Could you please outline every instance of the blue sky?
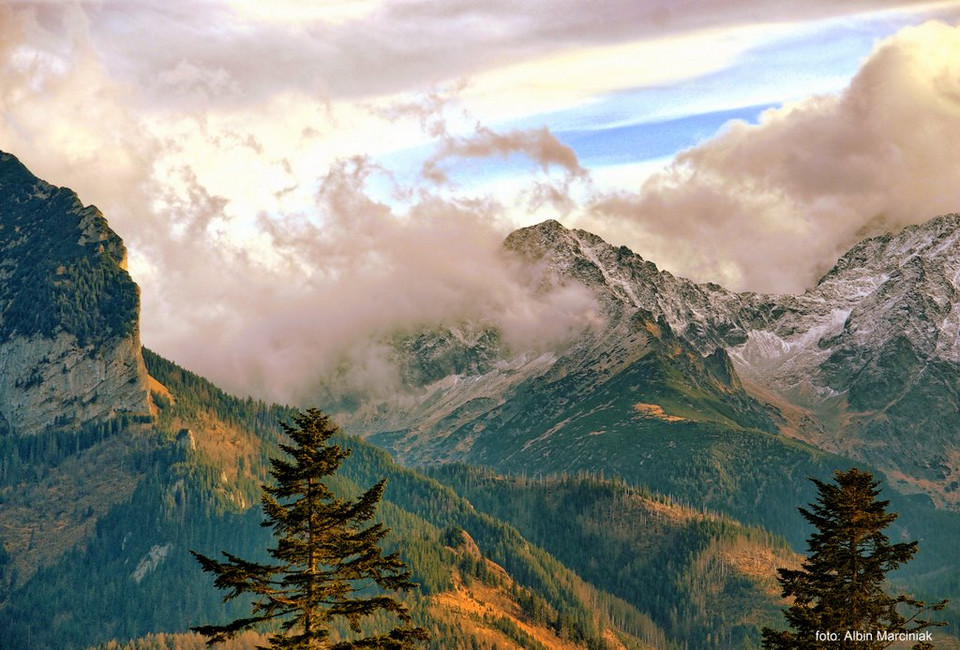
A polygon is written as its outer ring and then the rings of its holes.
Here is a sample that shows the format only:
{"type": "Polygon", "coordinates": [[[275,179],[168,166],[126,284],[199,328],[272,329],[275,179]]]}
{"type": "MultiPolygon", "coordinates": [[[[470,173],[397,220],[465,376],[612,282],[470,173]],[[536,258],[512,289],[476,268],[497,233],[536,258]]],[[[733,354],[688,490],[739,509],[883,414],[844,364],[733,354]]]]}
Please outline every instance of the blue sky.
{"type": "MultiPolygon", "coordinates": [[[[584,167],[598,172],[609,166],[658,161],[665,164],[677,152],[697,145],[714,136],[732,119],[755,124],[763,111],[820,94],[840,94],[878,42],[922,18],[959,16],[960,8],[941,4],[919,14],[907,11],[866,12],[850,16],[832,17],[791,25],[777,37],[742,51],[730,64],[717,71],[668,83],[628,88],[593,97],[589,103],[564,110],[544,112],[494,124],[501,132],[546,127],[563,143],[571,147],[584,167]]],[[[455,177],[461,183],[509,176],[526,166],[520,156],[483,163],[468,161],[455,177]]],[[[425,156],[426,147],[392,154],[382,160],[387,166],[402,174],[404,164],[410,170],[412,161],[425,156]]]]}

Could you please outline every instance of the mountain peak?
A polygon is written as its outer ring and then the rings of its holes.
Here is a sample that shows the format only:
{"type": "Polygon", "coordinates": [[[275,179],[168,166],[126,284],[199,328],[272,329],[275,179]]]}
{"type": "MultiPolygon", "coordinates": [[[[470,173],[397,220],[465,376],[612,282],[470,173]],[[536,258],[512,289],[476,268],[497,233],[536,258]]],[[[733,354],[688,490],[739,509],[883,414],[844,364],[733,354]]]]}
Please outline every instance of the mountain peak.
{"type": "Polygon", "coordinates": [[[868,270],[881,266],[887,269],[900,267],[917,257],[941,258],[949,251],[956,251],[960,245],[960,214],[953,213],[939,216],[920,224],[910,225],[895,233],[887,233],[865,239],[843,254],[831,270],[818,281],[818,285],[854,269],[868,270]]]}
{"type": "Polygon", "coordinates": [[[960,231],[960,213],[949,213],[932,218],[925,222],[905,227],[898,235],[920,231],[931,233],[939,237],[950,234],[954,234],[960,231]]]}
{"type": "Polygon", "coordinates": [[[98,208],[84,205],[73,191],[39,180],[13,155],[0,152],[0,415],[16,432],[33,433],[55,425],[82,424],[111,417],[116,412],[146,412],[148,407],[146,377],[139,344],[139,290],[124,268],[126,250],[120,237],[112,231],[98,208]]]}
{"type": "Polygon", "coordinates": [[[12,155],[4,154],[0,160],[0,257],[7,272],[0,286],[0,341],[16,335],[29,336],[37,334],[49,338],[62,331],[76,336],[83,345],[130,334],[137,327],[139,304],[138,289],[124,269],[126,251],[121,239],[109,227],[102,214],[94,206],[84,206],[75,193],[68,189],[56,187],[37,178],[12,155]]]}
{"type": "Polygon", "coordinates": [[[528,261],[539,261],[550,252],[557,249],[565,244],[569,246],[573,241],[571,231],[556,220],[551,219],[534,225],[518,229],[509,234],[504,241],[504,248],[517,254],[528,261]]]}
{"type": "Polygon", "coordinates": [[[37,180],[22,163],[16,156],[6,152],[0,151],[0,188],[2,188],[4,183],[11,183],[20,180],[37,180]]]}

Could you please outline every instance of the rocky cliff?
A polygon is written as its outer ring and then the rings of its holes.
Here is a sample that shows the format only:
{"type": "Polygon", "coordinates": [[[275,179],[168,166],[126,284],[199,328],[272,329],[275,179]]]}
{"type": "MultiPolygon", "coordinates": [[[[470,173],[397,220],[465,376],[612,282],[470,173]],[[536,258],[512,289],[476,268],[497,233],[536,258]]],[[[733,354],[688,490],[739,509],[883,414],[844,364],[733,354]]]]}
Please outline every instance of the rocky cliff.
{"type": "Polygon", "coordinates": [[[12,155],[0,153],[0,427],[22,435],[104,422],[120,413],[144,414],[149,412],[147,373],[141,355],[138,320],[139,292],[125,269],[126,248],[95,207],[83,205],[75,193],[37,179],[12,155]]]}

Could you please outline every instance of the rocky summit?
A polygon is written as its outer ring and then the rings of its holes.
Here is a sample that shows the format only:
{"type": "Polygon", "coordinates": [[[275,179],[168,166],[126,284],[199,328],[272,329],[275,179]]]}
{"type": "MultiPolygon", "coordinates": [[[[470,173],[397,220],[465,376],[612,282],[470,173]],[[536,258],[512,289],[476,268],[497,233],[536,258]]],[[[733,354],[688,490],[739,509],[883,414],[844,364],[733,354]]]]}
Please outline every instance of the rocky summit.
{"type": "Polygon", "coordinates": [[[904,491],[924,490],[940,503],[955,508],[960,502],[960,395],[957,388],[960,348],[960,214],[942,216],[918,226],[910,226],[899,233],[865,240],[844,255],[830,272],[802,296],[755,297],[752,322],[746,320],[747,341],[728,347],[739,373],[760,389],[772,390],[789,419],[783,430],[833,451],[878,464],[904,491]]]}
{"type": "Polygon", "coordinates": [[[139,292],[125,269],[126,251],[120,238],[112,231],[98,209],[82,204],[75,193],[37,179],[14,156],[0,152],[0,427],[18,434],[29,434],[76,425],[102,423],[121,413],[142,414],[149,412],[147,374],[142,360],[138,326],[139,292]]]}

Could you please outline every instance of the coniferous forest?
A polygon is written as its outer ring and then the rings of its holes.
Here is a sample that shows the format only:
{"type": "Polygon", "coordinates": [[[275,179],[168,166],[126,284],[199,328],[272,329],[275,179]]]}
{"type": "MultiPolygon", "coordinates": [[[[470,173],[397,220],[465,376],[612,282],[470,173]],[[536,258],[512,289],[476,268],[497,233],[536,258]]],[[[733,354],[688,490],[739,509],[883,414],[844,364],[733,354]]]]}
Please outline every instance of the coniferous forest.
{"type": "MultiPolygon", "coordinates": [[[[355,495],[382,478],[388,482],[378,517],[391,529],[387,550],[399,552],[420,587],[402,600],[411,606],[415,622],[431,633],[430,648],[493,647],[491,639],[506,637],[525,647],[551,647],[551,641],[538,641],[523,625],[590,648],[611,647],[613,637],[637,647],[759,647],[759,627],[779,622],[775,568],[797,566],[800,558],[784,540],[760,528],[746,527],[720,514],[696,510],[624,482],[585,475],[510,478],[460,464],[436,468],[425,474],[397,466],[386,453],[360,440],[341,436],[338,441],[352,451],[329,485],[341,495],[355,495]],[[493,591],[499,608],[465,617],[452,594],[493,591]]],[[[191,647],[192,635],[160,637],[156,634],[247,615],[249,607],[241,598],[224,607],[209,578],[200,571],[189,551],[218,554],[221,549],[254,561],[265,561],[270,538],[256,504],[266,462],[282,438],[278,422],[292,420],[295,410],[232,397],[196,376],[145,349],[149,371],[168,391],[154,423],[135,423],[77,436],[74,447],[50,443],[48,451],[22,450],[40,487],[55,480],[61,469],[76,461],[120,463],[137,488],[97,518],[98,503],[74,517],[96,519],[88,540],[47,567],[18,567],[5,557],[4,574],[9,599],[0,614],[4,635],[24,647],[82,647],[134,641],[142,647],[191,647]],[[122,442],[123,453],[112,456],[109,448],[122,442]],[[221,434],[205,437],[200,427],[210,427],[221,434]],[[103,623],[90,627],[90,616],[103,623]]],[[[9,487],[4,493],[5,505],[16,501],[9,487]]]]}

